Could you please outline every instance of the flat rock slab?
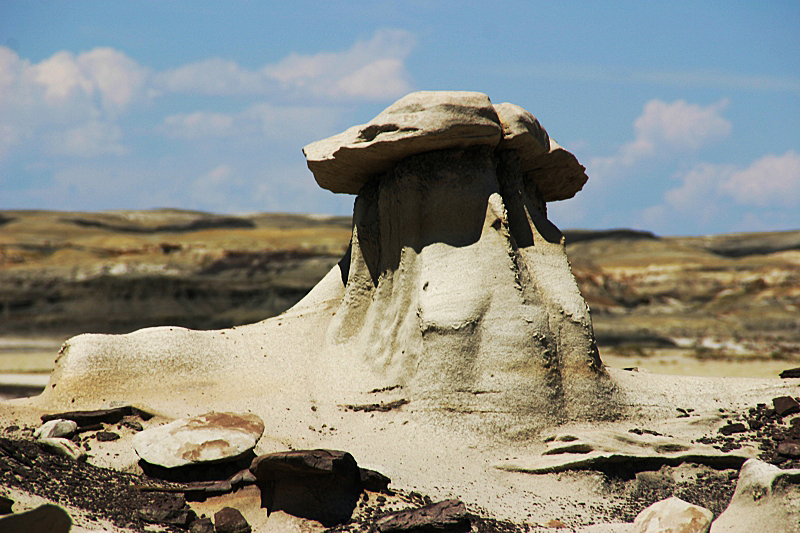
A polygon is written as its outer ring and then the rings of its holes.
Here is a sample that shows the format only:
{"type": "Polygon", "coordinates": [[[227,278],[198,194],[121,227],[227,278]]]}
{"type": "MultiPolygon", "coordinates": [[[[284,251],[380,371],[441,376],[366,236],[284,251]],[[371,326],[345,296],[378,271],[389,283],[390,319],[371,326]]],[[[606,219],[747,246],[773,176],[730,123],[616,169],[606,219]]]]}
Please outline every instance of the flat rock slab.
{"type": "Polygon", "coordinates": [[[137,433],[132,440],[133,446],[139,457],[148,463],[164,467],[171,468],[193,464],[234,460],[253,449],[264,430],[264,424],[257,415],[220,412],[212,412],[203,415],[182,419],[137,433]]]}
{"type": "Polygon", "coordinates": [[[352,127],[335,136],[309,144],[303,149],[309,168],[320,186],[336,193],[357,194],[369,180],[389,170],[399,161],[413,155],[434,150],[485,145],[496,146],[502,135],[498,117],[487,95],[475,92],[455,91],[424,91],[410,94],[394,103],[368,123],[352,127]]]}
{"type": "Polygon", "coordinates": [[[457,533],[465,533],[471,530],[471,523],[465,505],[457,500],[447,500],[419,508],[391,513],[379,519],[376,523],[377,528],[380,533],[403,533],[426,532],[457,533]]]}

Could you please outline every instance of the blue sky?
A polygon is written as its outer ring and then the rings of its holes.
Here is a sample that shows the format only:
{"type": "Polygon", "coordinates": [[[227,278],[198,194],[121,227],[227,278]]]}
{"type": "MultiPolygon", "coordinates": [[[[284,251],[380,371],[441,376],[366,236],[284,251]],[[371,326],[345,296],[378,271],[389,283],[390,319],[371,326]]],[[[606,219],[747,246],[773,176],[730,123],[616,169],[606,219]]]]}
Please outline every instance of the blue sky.
{"type": "Polygon", "coordinates": [[[591,179],[574,199],[549,204],[550,218],[561,228],[635,227],[668,236],[800,228],[800,2],[709,1],[701,2],[484,2],[417,1],[285,2],[120,1],[114,2],[8,0],[0,3],[0,209],[92,210],[173,207],[228,213],[272,211],[351,214],[353,197],[320,190],[304,163],[301,146],[367,121],[398,98],[413,90],[473,90],[487,93],[494,103],[510,101],[530,110],[558,142],[575,153],[591,179]]]}

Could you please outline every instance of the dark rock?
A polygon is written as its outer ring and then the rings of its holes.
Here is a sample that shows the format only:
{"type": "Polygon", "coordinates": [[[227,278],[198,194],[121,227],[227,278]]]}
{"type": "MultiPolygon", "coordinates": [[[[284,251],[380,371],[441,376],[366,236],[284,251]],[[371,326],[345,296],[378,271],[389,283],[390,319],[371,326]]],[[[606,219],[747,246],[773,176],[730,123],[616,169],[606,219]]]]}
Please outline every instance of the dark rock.
{"type": "Polygon", "coordinates": [[[210,518],[200,518],[191,523],[190,529],[190,533],[215,533],[214,524],[210,518]]]}
{"type": "Polygon", "coordinates": [[[719,429],[719,433],[726,435],[730,435],[734,433],[739,433],[747,431],[747,427],[742,423],[732,423],[734,424],[729,424],[719,429]]]}
{"type": "Polygon", "coordinates": [[[329,450],[299,450],[262,455],[253,460],[250,468],[261,491],[262,506],[267,508],[268,513],[280,510],[292,515],[318,521],[327,527],[342,523],[349,520],[361,494],[361,475],[355,460],[348,452],[329,450]]]}
{"type": "Polygon", "coordinates": [[[12,508],[14,501],[8,497],[0,495],[0,514],[8,514],[12,513],[12,508]]]}
{"type": "Polygon", "coordinates": [[[471,524],[464,504],[457,500],[447,500],[419,508],[391,513],[379,519],[376,523],[377,529],[381,533],[465,533],[471,530],[471,524]]]}
{"type": "Polygon", "coordinates": [[[800,403],[790,396],[780,396],[782,397],[777,397],[772,400],[775,412],[777,415],[782,417],[791,414],[800,412],[800,403]]]}
{"type": "Polygon", "coordinates": [[[72,521],[68,513],[62,508],[52,504],[44,504],[32,510],[0,518],[0,532],[51,533],[68,533],[72,525],[72,521]]]}
{"type": "Polygon", "coordinates": [[[251,533],[251,527],[239,510],[229,507],[225,507],[214,514],[214,520],[216,533],[251,533]]]}
{"type": "Polygon", "coordinates": [[[783,456],[794,458],[800,457],[800,441],[784,441],[778,445],[777,449],[777,453],[783,456]]]}
{"type": "Polygon", "coordinates": [[[388,486],[391,482],[390,478],[376,471],[368,469],[360,468],[359,470],[362,489],[377,492],[384,492],[388,490],[388,486]]]}
{"type": "Polygon", "coordinates": [[[139,417],[144,420],[149,420],[152,415],[140,409],[130,406],[123,406],[114,408],[84,411],[74,411],[59,413],[42,415],[40,419],[44,422],[57,419],[73,420],[81,427],[87,426],[100,423],[107,423],[111,424],[120,422],[124,416],[129,416],[134,415],[139,417]]]}
{"type": "Polygon", "coordinates": [[[101,431],[94,435],[98,441],[104,442],[108,442],[118,440],[120,437],[120,435],[116,433],[107,431],[101,431]]]}
{"type": "Polygon", "coordinates": [[[177,525],[186,527],[196,519],[196,513],[190,509],[178,509],[156,508],[146,508],[138,510],[137,515],[143,520],[150,523],[159,524],[177,525]]]}
{"type": "Polygon", "coordinates": [[[789,369],[782,371],[779,375],[780,377],[784,379],[791,378],[800,378],[800,367],[789,369]]]}

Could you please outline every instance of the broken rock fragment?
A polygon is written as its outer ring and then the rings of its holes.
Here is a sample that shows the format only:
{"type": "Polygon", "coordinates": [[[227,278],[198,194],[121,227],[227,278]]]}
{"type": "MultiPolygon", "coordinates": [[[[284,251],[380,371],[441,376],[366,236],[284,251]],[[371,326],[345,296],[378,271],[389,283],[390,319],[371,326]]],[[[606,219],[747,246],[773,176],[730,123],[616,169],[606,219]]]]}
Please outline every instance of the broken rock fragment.
{"type": "Polygon", "coordinates": [[[634,521],[634,533],[673,533],[677,532],[688,533],[707,533],[714,514],[707,509],[687,502],[676,497],[672,497],[653,504],[641,512],[634,521]]]}
{"type": "Polygon", "coordinates": [[[471,523],[464,503],[457,500],[447,500],[419,508],[391,513],[379,519],[376,523],[377,528],[380,533],[403,533],[424,532],[465,533],[471,530],[471,523]]]}
{"type": "Polygon", "coordinates": [[[197,463],[219,462],[234,460],[253,449],[264,430],[264,424],[258,416],[251,414],[241,414],[221,412],[212,412],[198,416],[182,419],[137,433],[132,440],[133,447],[141,459],[151,464],[171,468],[197,463]]]}
{"type": "Polygon", "coordinates": [[[46,422],[34,432],[34,437],[38,439],[63,437],[64,438],[69,438],[74,435],[79,425],[73,420],[55,419],[46,422]]]}
{"type": "Polygon", "coordinates": [[[361,473],[353,456],[346,452],[335,450],[321,450],[299,450],[262,455],[253,460],[250,470],[255,475],[257,484],[261,490],[262,505],[270,514],[274,511],[283,511],[291,515],[318,521],[328,527],[344,522],[351,517],[362,489],[361,480],[361,473]]]}

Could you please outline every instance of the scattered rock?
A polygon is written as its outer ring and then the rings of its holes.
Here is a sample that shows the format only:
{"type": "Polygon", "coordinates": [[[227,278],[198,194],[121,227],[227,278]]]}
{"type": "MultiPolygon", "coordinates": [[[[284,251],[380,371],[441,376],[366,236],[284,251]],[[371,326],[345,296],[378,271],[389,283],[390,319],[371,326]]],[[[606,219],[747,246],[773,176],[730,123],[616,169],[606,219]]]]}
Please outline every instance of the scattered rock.
{"type": "Polygon", "coordinates": [[[800,457],[800,441],[787,441],[780,443],[777,447],[777,453],[781,455],[789,457],[796,458],[800,457]]]}
{"type": "Polygon", "coordinates": [[[46,422],[34,431],[34,437],[38,439],[47,438],[57,438],[55,437],[71,438],[75,433],[78,426],[76,422],[72,420],[60,419],[54,419],[46,422]]]}
{"type": "Polygon", "coordinates": [[[227,461],[234,460],[253,449],[264,430],[263,422],[257,415],[219,412],[213,412],[198,416],[177,420],[168,424],[142,431],[133,436],[132,443],[139,457],[148,463],[164,467],[171,468],[200,463],[227,461]]]}
{"type": "Polygon", "coordinates": [[[380,533],[439,532],[446,533],[465,533],[471,530],[471,523],[465,505],[457,500],[447,500],[419,508],[391,513],[376,521],[376,527],[380,533]]]}
{"type": "Polygon", "coordinates": [[[175,509],[153,508],[138,509],[137,515],[143,520],[150,523],[159,524],[165,524],[182,526],[186,527],[196,519],[196,513],[190,509],[175,509]]]}
{"type": "Polygon", "coordinates": [[[781,417],[800,412],[800,403],[790,396],[780,396],[782,397],[777,397],[772,400],[776,414],[781,417]]]}
{"type": "Polygon", "coordinates": [[[60,507],[52,504],[44,504],[32,510],[0,518],[0,532],[17,533],[68,533],[72,525],[72,520],[68,513],[60,507]]]}
{"type": "Polygon", "coordinates": [[[718,430],[720,434],[726,435],[730,435],[736,433],[741,433],[747,431],[748,428],[742,423],[730,423],[727,425],[722,427],[718,430]]]}
{"type": "Polygon", "coordinates": [[[751,459],[744,464],[741,470],[734,494],[728,507],[712,524],[710,533],[750,533],[756,531],[763,533],[784,533],[797,530],[797,526],[800,522],[800,508],[797,504],[800,499],[800,469],[782,470],[777,467],[756,459],[751,459]]]}
{"type": "Polygon", "coordinates": [[[44,449],[52,453],[73,459],[77,461],[81,461],[86,459],[86,453],[80,446],[71,440],[59,437],[53,438],[43,438],[38,440],[39,445],[44,449]]]}
{"type": "Polygon", "coordinates": [[[653,504],[641,512],[634,521],[634,533],[672,533],[676,532],[687,533],[704,533],[708,531],[713,515],[710,510],[689,503],[676,497],[672,497],[653,504]]]}
{"type": "Polygon", "coordinates": [[[388,490],[388,486],[391,482],[390,478],[376,471],[364,468],[360,468],[359,471],[361,485],[362,489],[374,492],[384,492],[388,490]]]}
{"type": "Polygon", "coordinates": [[[215,533],[214,524],[210,518],[204,517],[206,518],[200,518],[191,523],[190,529],[190,533],[215,533]]]}
{"type": "Polygon", "coordinates": [[[795,367],[797,368],[787,369],[785,370],[780,373],[779,376],[784,379],[793,378],[800,378],[800,367],[795,367]]]}
{"type": "Polygon", "coordinates": [[[108,442],[118,440],[120,437],[120,435],[116,433],[107,431],[100,431],[94,435],[98,441],[104,442],[108,442]]]}
{"type": "Polygon", "coordinates": [[[353,456],[346,452],[331,450],[300,450],[262,455],[253,460],[250,469],[255,476],[262,495],[262,505],[270,512],[281,510],[291,515],[318,521],[327,527],[342,523],[350,518],[361,493],[361,473],[353,456]]]}
{"type": "Polygon", "coordinates": [[[104,409],[84,411],[73,411],[43,415],[40,419],[44,422],[57,419],[63,419],[75,421],[80,427],[101,423],[118,423],[124,416],[135,415],[145,420],[151,419],[152,415],[140,409],[129,405],[104,409]]]}
{"type": "Polygon", "coordinates": [[[496,112],[487,95],[475,92],[450,91],[434,92],[423,91],[409,94],[387,108],[367,124],[352,127],[337,135],[305,146],[303,150],[309,168],[320,186],[336,193],[358,194],[365,183],[389,170],[400,160],[419,153],[451,148],[464,148],[480,145],[496,146],[501,138],[501,129],[496,112]]]}
{"type": "Polygon", "coordinates": [[[231,507],[225,507],[214,514],[214,520],[216,533],[251,533],[251,527],[239,510],[231,507]]]}

